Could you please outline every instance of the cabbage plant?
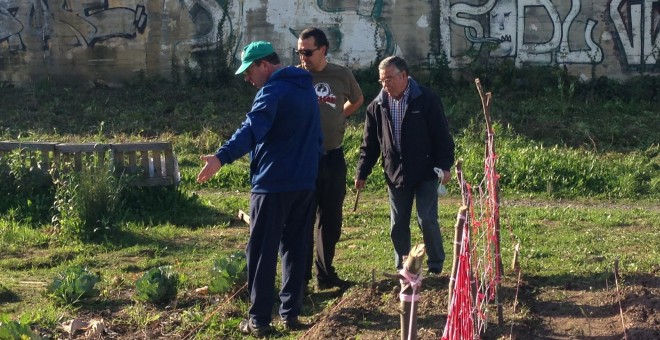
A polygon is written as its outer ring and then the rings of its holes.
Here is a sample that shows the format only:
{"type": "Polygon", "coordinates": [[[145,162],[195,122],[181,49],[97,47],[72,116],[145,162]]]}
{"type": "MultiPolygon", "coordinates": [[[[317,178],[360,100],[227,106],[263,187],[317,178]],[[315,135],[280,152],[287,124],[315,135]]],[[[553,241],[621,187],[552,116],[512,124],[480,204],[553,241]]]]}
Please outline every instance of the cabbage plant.
{"type": "Polygon", "coordinates": [[[214,261],[214,265],[210,273],[211,279],[209,286],[209,292],[215,294],[221,294],[230,290],[237,282],[246,280],[246,272],[247,264],[245,254],[242,252],[236,252],[224,258],[219,258],[214,261]]]}
{"type": "Polygon", "coordinates": [[[177,296],[177,288],[179,280],[178,274],[172,270],[171,266],[161,266],[159,267],[153,268],[143,274],[143,276],[136,281],[136,290],[135,297],[141,301],[155,303],[163,303],[168,302],[177,296]]]}
{"type": "Polygon", "coordinates": [[[73,304],[84,299],[94,297],[99,295],[99,291],[94,287],[100,280],[100,276],[79,265],[74,265],[57,274],[47,289],[47,294],[62,304],[73,304]]]}

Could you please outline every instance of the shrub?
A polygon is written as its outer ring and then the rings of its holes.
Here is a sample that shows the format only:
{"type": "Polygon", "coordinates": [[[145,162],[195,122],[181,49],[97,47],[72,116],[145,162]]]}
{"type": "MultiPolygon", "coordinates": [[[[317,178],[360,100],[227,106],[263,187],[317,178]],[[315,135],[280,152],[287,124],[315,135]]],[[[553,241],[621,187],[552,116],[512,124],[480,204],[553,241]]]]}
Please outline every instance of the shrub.
{"type": "Polygon", "coordinates": [[[50,175],[42,166],[35,154],[26,154],[17,152],[0,157],[0,214],[12,210],[12,215],[17,220],[28,224],[35,225],[48,221],[49,211],[54,199],[54,185],[50,175]]]}
{"type": "MultiPolygon", "coordinates": [[[[616,153],[603,153],[577,148],[564,148],[556,146],[547,146],[521,137],[510,129],[496,125],[495,147],[498,158],[497,168],[500,175],[499,183],[502,189],[519,193],[542,193],[554,197],[592,197],[625,198],[656,197],[656,193],[658,168],[656,155],[658,147],[653,145],[646,152],[616,153]]],[[[457,139],[457,156],[464,159],[463,167],[466,180],[474,185],[481,182],[483,175],[483,140],[476,128],[465,129],[463,136],[457,139]]]]}
{"type": "Polygon", "coordinates": [[[53,298],[58,302],[62,304],[74,304],[83,299],[98,296],[99,292],[94,286],[100,281],[100,276],[87,270],[86,268],[77,265],[68,268],[57,274],[53,281],[47,288],[47,294],[53,298]]]}
{"type": "Polygon", "coordinates": [[[55,181],[56,191],[54,206],[56,213],[53,217],[53,221],[63,235],[82,240],[91,240],[106,237],[117,228],[124,216],[122,193],[125,189],[128,179],[124,177],[117,177],[106,168],[94,166],[87,166],[80,172],[68,171],[60,172],[55,181]]]}
{"type": "Polygon", "coordinates": [[[135,297],[139,300],[146,302],[157,303],[163,303],[168,302],[177,296],[178,274],[172,271],[171,266],[159,266],[161,267],[154,268],[144,273],[143,276],[136,281],[136,290],[135,297]]]}

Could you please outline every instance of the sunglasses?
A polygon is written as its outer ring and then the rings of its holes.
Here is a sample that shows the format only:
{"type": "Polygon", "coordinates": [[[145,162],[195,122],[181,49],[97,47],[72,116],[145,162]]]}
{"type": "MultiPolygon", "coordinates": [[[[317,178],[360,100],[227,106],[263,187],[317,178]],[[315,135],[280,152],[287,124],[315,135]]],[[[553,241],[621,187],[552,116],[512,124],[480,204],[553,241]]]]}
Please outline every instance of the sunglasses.
{"type": "Polygon", "coordinates": [[[295,50],[295,51],[298,55],[307,57],[311,57],[315,51],[319,50],[321,48],[318,48],[314,49],[303,49],[295,50]]]}

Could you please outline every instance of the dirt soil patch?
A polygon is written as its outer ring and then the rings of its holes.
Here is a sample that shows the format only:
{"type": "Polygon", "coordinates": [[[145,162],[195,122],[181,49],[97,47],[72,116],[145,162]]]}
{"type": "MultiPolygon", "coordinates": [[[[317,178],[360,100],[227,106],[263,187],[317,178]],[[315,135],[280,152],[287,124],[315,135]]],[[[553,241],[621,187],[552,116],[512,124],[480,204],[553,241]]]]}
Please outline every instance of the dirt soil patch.
{"type": "MultiPolygon", "coordinates": [[[[627,339],[660,339],[660,278],[656,275],[641,274],[627,276],[617,290],[613,281],[603,287],[535,287],[529,282],[505,281],[501,293],[503,303],[504,325],[497,325],[494,306],[491,312],[490,321],[481,339],[624,339],[624,331],[621,319],[623,313],[627,339]],[[515,312],[513,308],[517,290],[517,304],[515,312]]],[[[395,280],[383,280],[370,287],[356,287],[348,291],[338,303],[323,315],[301,338],[306,339],[359,339],[381,339],[400,339],[400,311],[398,298],[399,286],[395,280]]],[[[447,317],[447,276],[423,279],[423,289],[418,311],[418,339],[439,339],[442,335],[447,317]]]]}
{"type": "MultiPolygon", "coordinates": [[[[651,340],[660,339],[660,278],[656,269],[652,274],[629,275],[620,279],[618,291],[613,279],[603,283],[602,287],[582,286],[578,277],[573,283],[561,287],[535,286],[533,278],[518,280],[507,277],[503,283],[500,296],[503,303],[504,324],[498,325],[494,305],[491,311],[485,332],[481,335],[481,339],[581,339],[616,340],[620,339],[651,340]]],[[[300,339],[401,339],[400,330],[401,309],[398,297],[400,286],[396,279],[384,278],[370,284],[356,285],[343,292],[312,292],[306,303],[317,303],[323,294],[338,294],[337,302],[316,315],[305,315],[301,319],[307,326],[300,333],[300,339]]],[[[148,321],[141,330],[127,325],[126,311],[119,307],[129,302],[118,303],[97,315],[80,315],[81,319],[88,321],[94,318],[103,317],[112,331],[103,338],[111,339],[181,339],[195,330],[189,330],[185,333],[175,331],[186,309],[198,304],[213,307],[210,299],[203,302],[198,298],[189,297],[180,300],[177,306],[158,309],[159,317],[148,321]]],[[[417,333],[418,339],[441,339],[447,318],[447,294],[448,276],[444,275],[423,278],[421,297],[418,306],[417,333]]],[[[224,316],[241,317],[241,311],[229,304],[219,313],[224,316]]],[[[50,338],[65,335],[59,330],[54,332],[43,330],[41,334],[50,338]]],[[[83,339],[83,334],[78,334],[70,339],[83,339]]],[[[283,335],[276,332],[272,338],[277,338],[283,335]]],[[[127,292],[123,292],[124,298],[129,299],[127,292]]]]}

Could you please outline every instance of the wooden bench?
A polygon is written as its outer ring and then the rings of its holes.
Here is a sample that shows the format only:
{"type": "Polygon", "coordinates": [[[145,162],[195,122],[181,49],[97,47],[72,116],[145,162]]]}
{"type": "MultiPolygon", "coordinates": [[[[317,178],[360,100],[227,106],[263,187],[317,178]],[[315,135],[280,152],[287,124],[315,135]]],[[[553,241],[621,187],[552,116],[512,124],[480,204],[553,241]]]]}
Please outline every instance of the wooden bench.
{"type": "Polygon", "coordinates": [[[172,148],[171,142],[104,143],[81,143],[77,144],[65,143],[33,142],[0,142],[0,160],[9,153],[17,152],[29,162],[31,166],[36,166],[46,171],[54,167],[60,169],[71,166],[75,171],[79,171],[91,164],[98,166],[112,165],[115,175],[130,175],[130,184],[136,186],[165,186],[178,184],[180,180],[178,164],[172,148]]]}
{"type": "Polygon", "coordinates": [[[171,142],[147,142],[145,143],[132,143],[112,144],[111,149],[115,168],[115,172],[137,176],[134,181],[134,185],[143,186],[164,186],[178,184],[180,178],[178,164],[173,152],[171,142]]]}
{"type": "Polygon", "coordinates": [[[38,167],[46,171],[49,170],[52,164],[51,161],[54,156],[56,143],[26,142],[0,142],[0,160],[4,156],[18,150],[24,159],[29,161],[30,166],[38,167]]]}

